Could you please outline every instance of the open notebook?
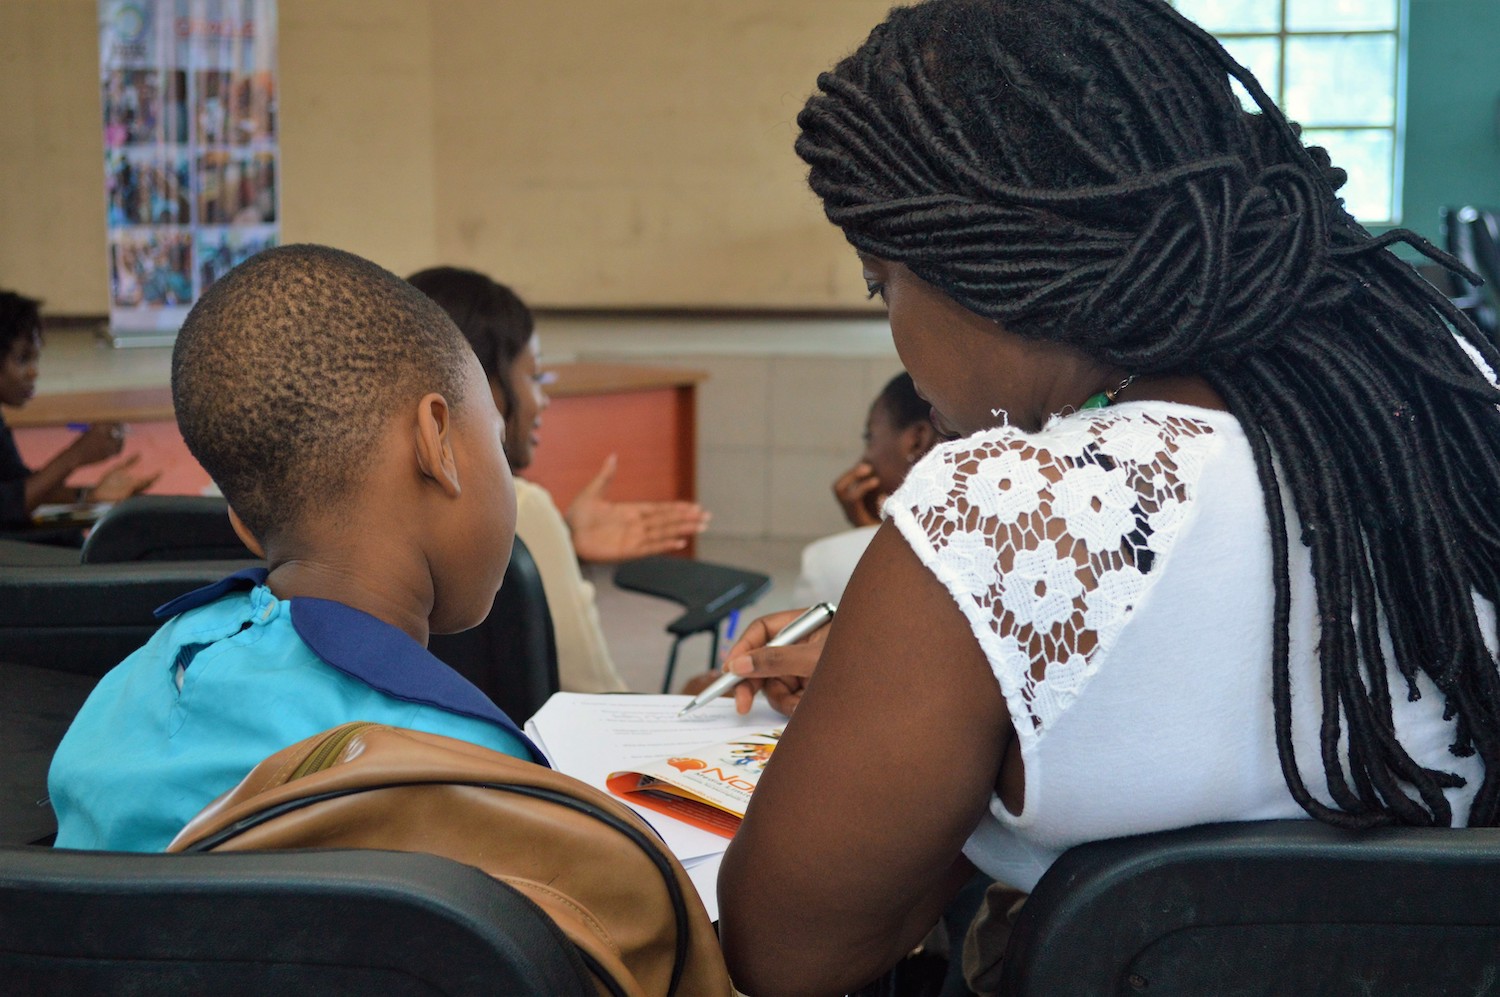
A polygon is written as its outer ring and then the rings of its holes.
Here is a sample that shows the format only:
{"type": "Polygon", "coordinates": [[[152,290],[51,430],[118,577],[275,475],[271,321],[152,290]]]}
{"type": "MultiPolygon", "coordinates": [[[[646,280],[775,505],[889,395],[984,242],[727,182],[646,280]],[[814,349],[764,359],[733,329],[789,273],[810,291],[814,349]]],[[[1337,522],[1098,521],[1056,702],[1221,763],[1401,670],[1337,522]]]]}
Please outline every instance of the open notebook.
{"type": "MultiPolygon", "coordinates": [[[[590,694],[557,693],[526,724],[526,731],[556,769],[609,792],[611,777],[626,773],[641,773],[672,758],[694,758],[709,763],[695,753],[707,745],[722,745],[779,730],[787,721],[759,697],[746,717],[735,713],[732,698],[717,700],[684,718],[676,716],[691,697],[675,695],[590,694]]],[[[626,791],[621,797],[657,829],[666,845],[685,867],[713,917],[717,917],[716,882],[720,861],[733,833],[725,828],[711,830],[647,804],[638,794],[626,791]]]]}

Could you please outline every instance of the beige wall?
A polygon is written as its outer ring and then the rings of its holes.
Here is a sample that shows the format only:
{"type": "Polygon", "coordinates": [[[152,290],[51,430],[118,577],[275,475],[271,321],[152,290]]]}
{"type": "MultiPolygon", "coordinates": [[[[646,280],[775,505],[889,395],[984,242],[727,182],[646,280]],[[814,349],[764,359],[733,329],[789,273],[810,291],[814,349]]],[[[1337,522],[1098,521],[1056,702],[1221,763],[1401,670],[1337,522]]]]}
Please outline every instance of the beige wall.
{"type": "Polygon", "coordinates": [[[434,203],[436,174],[433,117],[432,34],[428,0],[280,0],[279,7],[280,102],[282,169],[282,234],[285,242],[322,242],[365,255],[402,275],[428,264],[436,256],[434,203]]]}
{"type": "Polygon", "coordinates": [[[103,314],[107,306],[103,147],[98,72],[98,37],[95,0],[0,0],[0,155],[0,285],[43,297],[50,312],[103,314]]]}
{"type": "MultiPolygon", "coordinates": [[[[791,150],[795,115],[819,71],[854,46],[888,6],[887,0],[629,0],[571,0],[281,0],[280,17],[283,236],[342,245],[402,272],[442,260],[472,265],[502,275],[538,305],[848,306],[862,301],[858,269],[841,237],[823,221],[791,150]]],[[[0,4],[0,136],[0,283],[44,296],[52,313],[97,314],[107,310],[95,0],[3,0],[0,4]]]]}

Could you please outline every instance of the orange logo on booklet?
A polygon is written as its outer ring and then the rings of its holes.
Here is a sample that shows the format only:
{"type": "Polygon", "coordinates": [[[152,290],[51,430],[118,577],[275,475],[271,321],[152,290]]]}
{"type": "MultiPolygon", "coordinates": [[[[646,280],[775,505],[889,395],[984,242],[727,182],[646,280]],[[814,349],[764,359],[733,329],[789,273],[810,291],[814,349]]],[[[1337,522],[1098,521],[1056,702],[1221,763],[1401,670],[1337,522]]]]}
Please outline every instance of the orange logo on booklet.
{"type": "Polygon", "coordinates": [[[702,769],[706,767],[706,763],[701,760],[693,758],[676,757],[668,760],[668,764],[680,771],[684,772],[694,770],[702,769]]]}

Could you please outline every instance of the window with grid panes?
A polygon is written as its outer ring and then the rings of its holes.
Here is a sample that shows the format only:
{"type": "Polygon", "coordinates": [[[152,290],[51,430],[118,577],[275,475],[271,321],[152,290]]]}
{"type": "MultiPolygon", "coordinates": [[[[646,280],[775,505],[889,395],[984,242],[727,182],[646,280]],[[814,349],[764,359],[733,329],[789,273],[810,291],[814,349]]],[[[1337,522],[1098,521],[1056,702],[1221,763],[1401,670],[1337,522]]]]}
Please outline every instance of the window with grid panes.
{"type": "MultiPolygon", "coordinates": [[[[1349,211],[1365,226],[1399,222],[1399,178],[1406,0],[1171,0],[1180,11],[1216,36],[1235,59],[1248,68],[1290,119],[1302,125],[1304,141],[1327,148],[1334,163],[1349,172],[1349,181],[1341,191],[1349,211]]],[[[1248,95],[1241,91],[1241,99],[1250,107],[1248,95]]]]}

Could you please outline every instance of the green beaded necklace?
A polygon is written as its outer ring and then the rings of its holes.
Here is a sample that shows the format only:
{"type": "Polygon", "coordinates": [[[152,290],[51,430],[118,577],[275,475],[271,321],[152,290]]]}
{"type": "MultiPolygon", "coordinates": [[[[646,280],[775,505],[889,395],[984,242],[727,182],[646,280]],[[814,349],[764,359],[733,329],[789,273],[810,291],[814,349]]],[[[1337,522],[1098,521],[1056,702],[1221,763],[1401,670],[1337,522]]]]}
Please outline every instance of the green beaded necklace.
{"type": "Polygon", "coordinates": [[[1081,406],[1080,410],[1101,409],[1110,406],[1115,400],[1118,394],[1131,384],[1136,376],[1132,374],[1123,379],[1121,383],[1112,389],[1091,395],[1081,406]]]}

